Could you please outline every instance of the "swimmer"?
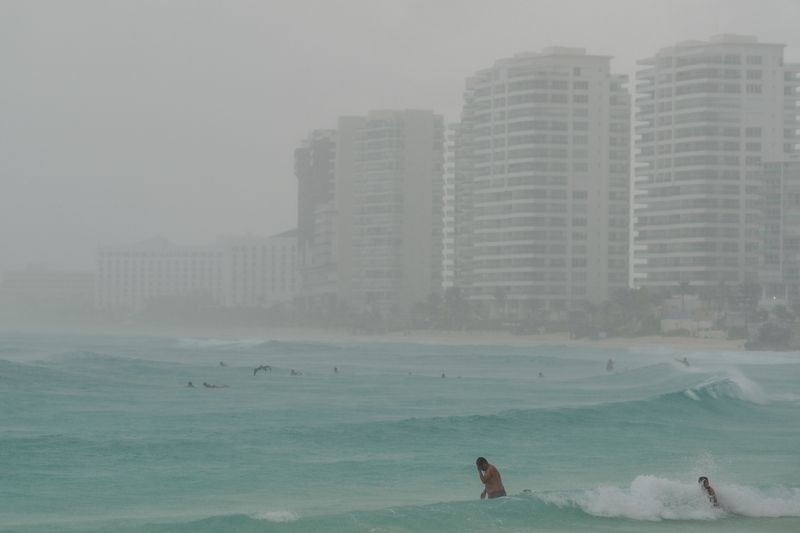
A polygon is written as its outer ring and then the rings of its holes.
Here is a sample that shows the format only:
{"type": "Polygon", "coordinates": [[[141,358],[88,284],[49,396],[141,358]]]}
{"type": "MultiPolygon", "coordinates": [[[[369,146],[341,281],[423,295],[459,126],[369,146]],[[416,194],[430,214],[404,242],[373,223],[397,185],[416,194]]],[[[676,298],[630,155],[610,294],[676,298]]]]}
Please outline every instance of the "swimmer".
{"type": "Polygon", "coordinates": [[[272,369],[270,365],[262,365],[260,366],[255,368],[253,372],[254,377],[255,376],[259,370],[263,370],[266,374],[268,372],[272,373],[272,369]]]}
{"type": "Polygon", "coordinates": [[[339,372],[338,367],[334,367],[334,372],[335,374],[339,374],[339,372]]]}
{"type": "Polygon", "coordinates": [[[187,384],[187,387],[190,388],[195,388],[195,387],[191,381],[190,380],[187,384]]]}
{"type": "Polygon", "coordinates": [[[614,363],[613,359],[609,358],[606,365],[606,371],[609,372],[613,371],[614,369],[614,363]]]}
{"type": "Polygon", "coordinates": [[[486,486],[480,496],[481,499],[493,499],[506,496],[506,492],[504,488],[500,474],[496,467],[492,465],[483,457],[479,457],[476,461],[477,468],[481,482],[486,486]]]}
{"type": "Polygon", "coordinates": [[[445,373],[442,373],[441,376],[442,379],[446,378],[446,377],[445,373]]]}
{"type": "Polygon", "coordinates": [[[227,367],[228,365],[222,361],[220,361],[219,364],[220,367],[227,367]]]}
{"type": "Polygon", "coordinates": [[[539,372],[538,375],[539,378],[544,378],[544,374],[541,372],[539,372]]]}
{"type": "Polygon", "coordinates": [[[675,358],[675,361],[681,363],[687,367],[691,366],[690,365],[690,364],[687,357],[685,356],[681,359],[675,358]]]}
{"type": "Polygon", "coordinates": [[[303,375],[302,372],[294,369],[291,369],[290,371],[290,375],[297,376],[303,375]]]}
{"type": "Polygon", "coordinates": [[[715,490],[710,486],[709,479],[705,476],[700,476],[697,482],[701,485],[701,489],[707,494],[709,500],[714,507],[719,507],[719,503],[716,494],[715,490]]]}

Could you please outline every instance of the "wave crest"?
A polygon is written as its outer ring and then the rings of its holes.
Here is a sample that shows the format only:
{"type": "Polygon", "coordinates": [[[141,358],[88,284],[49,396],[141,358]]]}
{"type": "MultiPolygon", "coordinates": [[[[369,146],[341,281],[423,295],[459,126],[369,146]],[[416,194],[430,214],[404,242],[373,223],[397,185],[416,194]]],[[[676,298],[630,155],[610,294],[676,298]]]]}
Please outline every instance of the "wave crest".
{"type": "Polygon", "coordinates": [[[708,397],[716,400],[725,398],[738,400],[761,405],[768,403],[767,395],[758,384],[741,373],[732,369],[724,376],[714,376],[709,378],[697,385],[684,391],[685,396],[697,401],[708,397]]]}
{"type": "Polygon", "coordinates": [[[260,512],[252,515],[252,517],[258,520],[281,523],[297,521],[299,518],[296,513],[289,511],[267,511],[265,512],[260,512]]]}
{"type": "Polygon", "coordinates": [[[605,486],[578,492],[543,494],[538,496],[541,501],[561,507],[575,507],[592,516],[611,518],[622,518],[646,521],[677,520],[715,520],[731,514],[753,518],[766,517],[800,517],[800,489],[780,487],[760,488],[723,484],[715,485],[720,507],[715,509],[697,484],[677,481],[650,475],[636,477],[628,488],[605,486]]]}

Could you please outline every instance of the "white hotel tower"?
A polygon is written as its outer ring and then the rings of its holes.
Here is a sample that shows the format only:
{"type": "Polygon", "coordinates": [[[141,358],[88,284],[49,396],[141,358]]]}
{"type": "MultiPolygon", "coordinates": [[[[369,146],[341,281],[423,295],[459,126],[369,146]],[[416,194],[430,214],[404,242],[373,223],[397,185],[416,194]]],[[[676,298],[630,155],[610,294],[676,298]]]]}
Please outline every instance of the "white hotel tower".
{"type": "Polygon", "coordinates": [[[763,163],[782,160],[794,152],[797,139],[797,65],[784,65],[782,44],[758,43],[755,37],[724,35],[705,41],[684,42],[661,50],[653,57],[639,62],[641,68],[637,74],[636,160],[633,285],[671,290],[685,282],[695,287],[730,286],[757,279],[763,239],[763,163]]]}
{"type": "Polygon", "coordinates": [[[610,57],[587,54],[584,49],[556,47],[503,59],[467,80],[456,152],[455,214],[456,286],[466,291],[471,301],[486,309],[523,317],[535,309],[564,310],[607,299],[614,289],[628,287],[628,265],[630,153],[630,97],[625,85],[627,77],[610,73],[610,57]]]}

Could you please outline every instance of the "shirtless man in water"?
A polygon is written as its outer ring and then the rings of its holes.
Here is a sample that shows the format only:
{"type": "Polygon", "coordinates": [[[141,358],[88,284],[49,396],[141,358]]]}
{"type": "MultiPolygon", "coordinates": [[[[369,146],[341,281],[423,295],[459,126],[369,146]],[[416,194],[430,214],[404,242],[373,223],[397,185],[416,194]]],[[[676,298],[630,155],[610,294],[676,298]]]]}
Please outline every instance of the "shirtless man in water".
{"type": "Polygon", "coordinates": [[[481,499],[487,498],[492,499],[506,496],[506,492],[504,488],[500,474],[496,467],[492,465],[483,457],[479,457],[476,461],[476,464],[481,482],[486,486],[480,496],[481,499]]]}

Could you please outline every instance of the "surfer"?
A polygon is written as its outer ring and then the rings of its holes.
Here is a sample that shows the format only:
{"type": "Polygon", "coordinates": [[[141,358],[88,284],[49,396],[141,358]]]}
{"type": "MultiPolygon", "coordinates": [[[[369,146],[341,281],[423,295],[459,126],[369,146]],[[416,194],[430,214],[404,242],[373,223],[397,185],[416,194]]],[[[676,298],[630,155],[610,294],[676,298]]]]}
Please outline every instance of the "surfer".
{"type": "Polygon", "coordinates": [[[606,371],[609,372],[613,371],[614,369],[614,363],[613,359],[609,358],[606,365],[606,371]]]}
{"type": "Polygon", "coordinates": [[[690,365],[690,364],[687,357],[685,356],[681,359],[675,358],[676,361],[683,364],[684,366],[689,367],[690,365]]]}
{"type": "Polygon", "coordinates": [[[263,370],[266,374],[268,372],[272,373],[272,369],[270,365],[260,365],[254,369],[253,374],[255,376],[259,370],[263,370]]]}
{"type": "Polygon", "coordinates": [[[701,485],[701,489],[707,494],[709,500],[714,507],[719,507],[719,503],[717,498],[716,493],[712,486],[710,485],[709,480],[706,476],[700,476],[697,482],[701,485]]]}
{"type": "Polygon", "coordinates": [[[506,492],[503,485],[500,473],[495,466],[490,464],[484,457],[480,457],[475,461],[481,482],[486,486],[480,496],[481,499],[487,498],[492,499],[506,496],[506,492]]]}

